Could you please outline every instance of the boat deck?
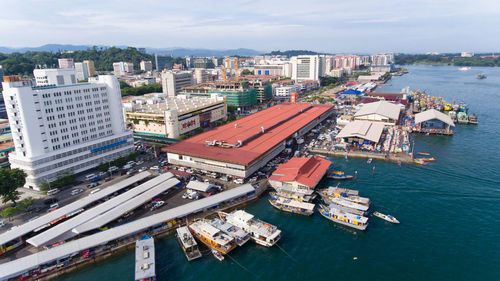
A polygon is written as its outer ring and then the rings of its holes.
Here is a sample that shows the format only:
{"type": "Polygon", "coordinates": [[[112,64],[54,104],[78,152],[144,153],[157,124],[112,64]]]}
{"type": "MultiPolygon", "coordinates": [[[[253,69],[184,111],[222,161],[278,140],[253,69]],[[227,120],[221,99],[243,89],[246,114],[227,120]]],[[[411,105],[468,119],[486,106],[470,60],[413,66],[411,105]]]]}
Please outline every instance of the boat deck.
{"type": "Polygon", "coordinates": [[[149,237],[150,236],[146,236],[136,242],[136,249],[135,254],[136,252],[135,263],[135,280],[147,280],[155,278],[156,274],[155,273],[155,252],[154,239],[149,237]]]}
{"type": "Polygon", "coordinates": [[[186,258],[190,261],[201,257],[202,255],[198,247],[198,245],[196,241],[186,226],[184,226],[176,229],[177,233],[177,237],[179,242],[181,245],[185,254],[186,258]]]}

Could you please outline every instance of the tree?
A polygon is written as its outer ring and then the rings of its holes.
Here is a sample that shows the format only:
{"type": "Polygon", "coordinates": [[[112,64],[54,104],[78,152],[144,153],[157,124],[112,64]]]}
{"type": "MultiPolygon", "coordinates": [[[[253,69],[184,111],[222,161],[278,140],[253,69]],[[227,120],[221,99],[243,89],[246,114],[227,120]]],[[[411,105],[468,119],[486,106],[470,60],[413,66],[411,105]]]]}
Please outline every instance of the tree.
{"type": "Polygon", "coordinates": [[[2,197],[3,204],[9,201],[13,201],[14,207],[16,204],[16,200],[19,199],[19,193],[16,188],[22,187],[26,182],[26,174],[23,170],[17,169],[0,169],[0,194],[2,197]]]}
{"type": "Polygon", "coordinates": [[[20,211],[17,208],[13,207],[8,207],[0,211],[0,216],[2,216],[4,218],[8,218],[18,213],[20,211]]]}

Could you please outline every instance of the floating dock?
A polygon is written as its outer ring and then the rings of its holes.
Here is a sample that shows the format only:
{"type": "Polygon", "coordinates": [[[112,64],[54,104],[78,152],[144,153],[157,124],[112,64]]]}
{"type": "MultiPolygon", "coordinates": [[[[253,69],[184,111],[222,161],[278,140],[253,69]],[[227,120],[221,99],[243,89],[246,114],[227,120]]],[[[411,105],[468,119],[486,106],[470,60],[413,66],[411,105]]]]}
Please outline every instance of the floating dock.
{"type": "Polygon", "coordinates": [[[135,281],[143,281],[145,280],[150,281],[156,280],[155,267],[155,252],[154,239],[146,235],[136,242],[135,274],[135,281]]]}

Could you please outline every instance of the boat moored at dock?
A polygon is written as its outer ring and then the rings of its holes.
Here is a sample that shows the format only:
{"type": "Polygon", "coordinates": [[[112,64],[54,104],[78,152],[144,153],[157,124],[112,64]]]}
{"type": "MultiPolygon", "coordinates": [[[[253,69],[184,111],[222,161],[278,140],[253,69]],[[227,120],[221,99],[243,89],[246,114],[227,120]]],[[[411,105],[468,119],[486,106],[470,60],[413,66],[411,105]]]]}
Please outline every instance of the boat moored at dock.
{"type": "Polygon", "coordinates": [[[345,212],[341,210],[331,206],[328,207],[324,205],[320,205],[319,210],[320,214],[324,217],[334,222],[356,229],[361,230],[366,230],[368,223],[368,219],[367,217],[345,212]]]}
{"type": "Polygon", "coordinates": [[[354,177],[351,175],[345,175],[345,173],[341,171],[330,171],[328,172],[327,173],[327,178],[338,180],[346,180],[351,179],[354,177]]]}
{"type": "Polygon", "coordinates": [[[270,247],[277,243],[281,237],[281,231],[275,226],[255,218],[254,219],[254,215],[248,213],[242,210],[236,210],[230,213],[218,212],[219,216],[222,220],[226,221],[248,232],[256,243],[263,246],[270,247]]]}
{"type": "Polygon", "coordinates": [[[315,204],[309,203],[287,198],[280,196],[274,192],[270,192],[269,202],[276,208],[284,211],[308,216],[313,214],[314,210],[315,204]]]}
{"type": "Polygon", "coordinates": [[[135,260],[135,281],[152,281],[156,280],[155,265],[155,252],[154,239],[146,235],[144,235],[140,240],[136,241],[135,260]]]}
{"type": "Polygon", "coordinates": [[[189,225],[190,230],[191,230],[196,238],[211,249],[221,252],[222,254],[226,254],[236,247],[234,240],[231,236],[227,235],[207,222],[203,220],[199,220],[189,225]]]}
{"type": "MultiPolygon", "coordinates": [[[[344,188],[334,187],[327,187],[329,188],[322,189],[318,191],[318,192],[323,199],[342,198],[348,201],[349,201],[369,207],[370,205],[370,199],[366,197],[362,197],[357,194],[359,194],[357,190],[353,190],[344,188]]],[[[331,203],[331,200],[327,200],[330,201],[331,203]]]]}
{"type": "Polygon", "coordinates": [[[190,261],[201,257],[202,255],[198,247],[198,245],[196,241],[189,230],[188,227],[184,226],[176,229],[177,235],[176,235],[179,243],[185,255],[189,262],[190,261]]]}
{"type": "Polygon", "coordinates": [[[303,188],[296,187],[290,186],[282,186],[284,187],[275,188],[276,192],[279,196],[304,202],[310,202],[316,198],[316,194],[314,193],[314,189],[308,188],[307,187],[303,188]]]}
{"type": "Polygon", "coordinates": [[[239,246],[243,246],[250,238],[250,234],[247,232],[238,227],[237,227],[230,223],[222,220],[219,218],[215,218],[211,220],[210,219],[209,223],[216,228],[220,230],[224,233],[232,237],[237,245],[239,246]]]}

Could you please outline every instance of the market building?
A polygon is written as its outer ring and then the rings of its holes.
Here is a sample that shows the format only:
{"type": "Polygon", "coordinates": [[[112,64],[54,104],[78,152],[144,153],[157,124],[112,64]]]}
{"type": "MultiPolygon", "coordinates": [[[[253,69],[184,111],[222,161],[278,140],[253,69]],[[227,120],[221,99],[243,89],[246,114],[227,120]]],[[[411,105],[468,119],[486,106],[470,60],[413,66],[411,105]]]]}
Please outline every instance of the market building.
{"type": "Polygon", "coordinates": [[[319,182],[323,177],[331,164],[331,162],[320,156],[316,156],[312,157],[295,157],[284,163],[279,165],[277,169],[271,175],[268,180],[271,186],[274,188],[290,187],[295,188],[307,188],[314,189],[319,182]]]}
{"type": "Polygon", "coordinates": [[[368,121],[379,122],[386,125],[396,125],[399,120],[401,109],[400,105],[393,104],[386,101],[379,101],[365,104],[355,113],[354,118],[356,120],[363,120],[368,121]]]}

